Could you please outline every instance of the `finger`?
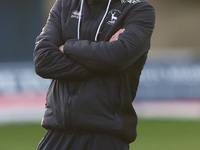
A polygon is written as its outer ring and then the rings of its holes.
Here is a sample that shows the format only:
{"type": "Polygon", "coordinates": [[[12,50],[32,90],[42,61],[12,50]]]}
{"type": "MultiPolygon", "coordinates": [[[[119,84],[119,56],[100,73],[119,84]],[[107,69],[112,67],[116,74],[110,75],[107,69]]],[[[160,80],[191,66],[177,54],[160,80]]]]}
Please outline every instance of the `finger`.
{"type": "Polygon", "coordinates": [[[123,33],[125,31],[124,27],[123,29],[119,29],[111,38],[109,41],[110,42],[118,40],[118,38],[119,34],[123,33]]]}
{"type": "Polygon", "coordinates": [[[119,30],[112,36],[117,37],[120,36],[118,35],[124,32],[125,30],[126,29],[121,29],[119,30]]]}
{"type": "Polygon", "coordinates": [[[116,34],[118,34],[118,35],[124,32],[125,30],[126,29],[121,29],[117,31],[116,34]]]}
{"type": "Polygon", "coordinates": [[[120,34],[124,32],[126,30],[124,29],[120,29],[120,31],[119,29],[117,33],[120,34]]]}
{"type": "Polygon", "coordinates": [[[64,45],[61,45],[59,48],[59,49],[63,54],[64,50],[64,45]]]}
{"type": "Polygon", "coordinates": [[[118,36],[125,31],[125,29],[121,29],[119,30],[113,35],[109,41],[110,42],[118,40],[118,36]]]}

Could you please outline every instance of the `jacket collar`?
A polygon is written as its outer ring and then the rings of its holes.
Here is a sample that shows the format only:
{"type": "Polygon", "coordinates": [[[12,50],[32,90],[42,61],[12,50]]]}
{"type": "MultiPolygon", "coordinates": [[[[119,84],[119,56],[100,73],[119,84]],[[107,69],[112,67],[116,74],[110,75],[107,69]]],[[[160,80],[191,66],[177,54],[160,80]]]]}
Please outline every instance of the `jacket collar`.
{"type": "Polygon", "coordinates": [[[86,0],[89,4],[93,4],[104,3],[108,3],[109,0],[86,0]]]}

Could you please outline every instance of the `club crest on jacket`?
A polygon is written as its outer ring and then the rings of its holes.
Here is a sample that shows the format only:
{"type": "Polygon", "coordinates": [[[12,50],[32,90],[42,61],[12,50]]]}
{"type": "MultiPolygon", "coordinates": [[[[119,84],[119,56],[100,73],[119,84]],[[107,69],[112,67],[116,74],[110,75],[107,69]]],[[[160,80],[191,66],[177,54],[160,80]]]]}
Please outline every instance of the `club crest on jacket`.
{"type": "Polygon", "coordinates": [[[110,25],[114,25],[121,13],[121,11],[116,9],[112,10],[111,9],[108,13],[108,18],[110,18],[109,21],[106,22],[110,25]]]}

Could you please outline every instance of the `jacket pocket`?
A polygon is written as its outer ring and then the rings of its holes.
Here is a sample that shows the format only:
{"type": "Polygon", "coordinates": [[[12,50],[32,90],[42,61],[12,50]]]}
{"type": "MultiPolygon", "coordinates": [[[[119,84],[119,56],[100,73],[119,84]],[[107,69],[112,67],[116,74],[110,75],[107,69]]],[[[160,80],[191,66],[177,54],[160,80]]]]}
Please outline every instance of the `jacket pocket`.
{"type": "Polygon", "coordinates": [[[74,95],[71,105],[71,112],[72,126],[86,130],[94,131],[98,131],[102,132],[107,131],[112,132],[121,131],[123,127],[121,118],[120,117],[119,112],[120,102],[121,104],[120,99],[118,95],[119,89],[118,84],[118,78],[104,77],[105,78],[99,77],[95,77],[87,82],[77,93],[77,95],[74,95]]]}

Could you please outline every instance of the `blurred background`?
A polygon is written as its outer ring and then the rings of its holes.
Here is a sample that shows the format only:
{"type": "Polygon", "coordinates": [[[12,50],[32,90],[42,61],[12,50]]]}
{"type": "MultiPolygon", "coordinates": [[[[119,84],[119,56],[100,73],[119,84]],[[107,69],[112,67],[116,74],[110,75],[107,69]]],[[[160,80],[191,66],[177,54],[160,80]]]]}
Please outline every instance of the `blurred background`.
{"type": "MultiPolygon", "coordinates": [[[[168,128],[172,131],[162,134],[176,134],[176,131],[180,130],[180,134],[181,137],[188,137],[191,141],[196,142],[195,139],[200,136],[200,127],[198,126],[200,117],[200,44],[199,40],[200,30],[200,0],[168,0],[164,1],[156,0],[149,0],[156,10],[156,24],[152,39],[152,44],[148,59],[142,74],[137,96],[133,104],[141,122],[138,130],[148,136],[156,133],[152,132],[160,127],[161,133],[168,128]],[[185,133],[187,129],[194,129],[195,132],[192,131],[182,136],[181,133],[185,133]],[[182,128],[176,122],[181,121],[182,128]],[[192,128],[188,125],[193,123],[195,124],[192,128]],[[192,140],[191,139],[196,133],[196,137],[192,140]]],[[[45,96],[50,80],[40,78],[34,73],[33,58],[34,42],[44,26],[50,10],[55,0],[0,0],[0,16],[1,20],[0,25],[0,132],[6,129],[15,132],[14,127],[17,124],[27,125],[29,130],[33,123],[36,127],[31,128],[33,131],[35,128],[39,129],[34,132],[38,138],[42,138],[43,130],[38,133],[40,128],[40,121],[44,112],[45,96]]],[[[180,143],[176,140],[168,150],[190,149],[195,150],[200,149],[199,143],[195,148],[195,143],[185,146],[182,142],[187,139],[180,139],[180,143]],[[175,144],[183,145],[183,147],[173,148],[175,144]]],[[[140,144],[145,135],[135,143],[138,150],[143,149],[140,144]]],[[[162,139],[160,148],[154,148],[156,144],[152,146],[154,150],[160,149],[164,150],[162,142],[167,139],[162,139]]],[[[151,142],[147,138],[146,145],[151,142]]],[[[23,126],[23,130],[27,127],[23,126]]],[[[0,142],[0,150],[2,144],[0,142]]],[[[37,144],[37,140],[34,144],[37,144]]],[[[12,149],[7,147],[6,149],[12,149]]]]}

